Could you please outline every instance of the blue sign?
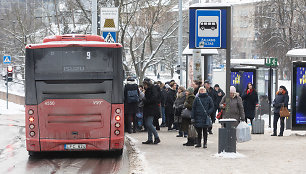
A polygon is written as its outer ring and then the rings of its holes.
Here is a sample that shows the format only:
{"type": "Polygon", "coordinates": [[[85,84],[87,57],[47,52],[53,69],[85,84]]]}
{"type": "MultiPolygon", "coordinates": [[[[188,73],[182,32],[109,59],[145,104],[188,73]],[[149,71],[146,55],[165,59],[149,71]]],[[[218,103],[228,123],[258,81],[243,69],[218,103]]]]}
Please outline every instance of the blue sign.
{"type": "Polygon", "coordinates": [[[102,35],[105,41],[105,42],[112,43],[117,43],[116,36],[116,32],[107,32],[103,31],[102,35]]]}
{"type": "Polygon", "coordinates": [[[189,12],[190,21],[189,34],[189,47],[190,49],[199,48],[220,48],[225,49],[226,47],[226,9],[201,9],[191,8],[189,12]]]}
{"type": "Polygon", "coordinates": [[[11,62],[11,56],[3,56],[3,64],[10,64],[11,62]]]}

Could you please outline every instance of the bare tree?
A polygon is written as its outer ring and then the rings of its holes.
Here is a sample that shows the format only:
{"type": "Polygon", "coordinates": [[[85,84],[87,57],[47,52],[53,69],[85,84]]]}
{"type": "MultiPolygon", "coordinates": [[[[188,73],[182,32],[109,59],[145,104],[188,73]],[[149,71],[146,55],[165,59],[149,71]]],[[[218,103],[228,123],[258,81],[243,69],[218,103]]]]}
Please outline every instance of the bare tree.
{"type": "Polygon", "coordinates": [[[298,48],[305,47],[305,32],[306,28],[305,23],[305,8],[306,2],[303,0],[272,0],[268,1],[263,1],[258,3],[256,9],[255,20],[256,18],[258,40],[257,44],[260,49],[261,57],[277,57],[279,61],[279,66],[280,76],[281,80],[284,76],[291,77],[291,60],[288,58],[286,56],[287,51],[294,48],[298,48]]]}

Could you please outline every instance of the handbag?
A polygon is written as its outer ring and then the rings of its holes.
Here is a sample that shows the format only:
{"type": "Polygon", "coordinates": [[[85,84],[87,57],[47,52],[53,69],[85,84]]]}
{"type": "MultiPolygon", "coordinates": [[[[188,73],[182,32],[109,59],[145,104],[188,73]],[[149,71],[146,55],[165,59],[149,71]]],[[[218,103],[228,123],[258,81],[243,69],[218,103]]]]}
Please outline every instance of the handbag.
{"type": "Polygon", "coordinates": [[[279,112],[280,116],[281,117],[290,117],[290,113],[287,108],[288,107],[286,107],[283,105],[280,110],[280,114],[279,112]]]}
{"type": "Polygon", "coordinates": [[[189,109],[185,108],[182,112],[181,117],[184,118],[189,118],[190,120],[191,116],[191,111],[189,109]]]}
{"type": "Polygon", "coordinates": [[[217,114],[216,118],[219,120],[220,119],[222,119],[223,115],[223,109],[221,109],[221,111],[217,114]]]}
{"type": "Polygon", "coordinates": [[[211,118],[206,111],[205,108],[202,103],[200,99],[198,98],[199,101],[204,111],[204,112],[206,115],[207,116],[205,125],[207,126],[211,126],[212,125],[212,121],[211,118]]]}

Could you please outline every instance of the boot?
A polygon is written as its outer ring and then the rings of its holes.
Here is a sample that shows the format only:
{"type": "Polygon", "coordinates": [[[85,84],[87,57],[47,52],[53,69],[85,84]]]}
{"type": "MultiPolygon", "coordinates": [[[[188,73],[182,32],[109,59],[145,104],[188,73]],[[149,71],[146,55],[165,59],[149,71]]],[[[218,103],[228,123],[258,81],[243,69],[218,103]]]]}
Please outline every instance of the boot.
{"type": "Polygon", "coordinates": [[[207,148],[207,139],[204,139],[203,148],[207,148]]]}
{"type": "Polygon", "coordinates": [[[271,136],[277,136],[276,132],[275,131],[272,135],[271,133],[271,136]]]}
{"type": "Polygon", "coordinates": [[[196,148],[201,147],[201,138],[198,138],[197,141],[197,145],[195,146],[196,148]]]}
{"type": "Polygon", "coordinates": [[[189,138],[188,142],[187,142],[186,146],[194,146],[195,144],[195,139],[193,138],[189,138]]]}
{"type": "Polygon", "coordinates": [[[283,135],[282,131],[278,136],[283,136],[283,135]]]}
{"type": "Polygon", "coordinates": [[[183,137],[183,134],[180,130],[179,133],[176,137],[183,137]]]}
{"type": "Polygon", "coordinates": [[[159,138],[155,138],[154,143],[155,144],[157,144],[161,142],[159,138]]]}
{"type": "Polygon", "coordinates": [[[153,144],[153,141],[152,140],[148,140],[144,142],[141,143],[144,144],[153,144]]]}

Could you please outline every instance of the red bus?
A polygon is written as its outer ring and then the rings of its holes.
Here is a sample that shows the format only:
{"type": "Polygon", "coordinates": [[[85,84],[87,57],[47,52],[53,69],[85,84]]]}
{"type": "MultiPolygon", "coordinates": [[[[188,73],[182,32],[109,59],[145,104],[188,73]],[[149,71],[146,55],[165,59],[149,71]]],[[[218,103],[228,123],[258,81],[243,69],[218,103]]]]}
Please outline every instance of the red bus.
{"type": "Polygon", "coordinates": [[[30,156],[36,152],[53,151],[114,151],[121,156],[124,144],[124,127],[123,82],[122,49],[122,45],[115,43],[106,43],[101,36],[89,35],[59,35],[45,38],[41,44],[31,44],[26,46],[25,79],[25,105],[26,146],[30,156]]]}

